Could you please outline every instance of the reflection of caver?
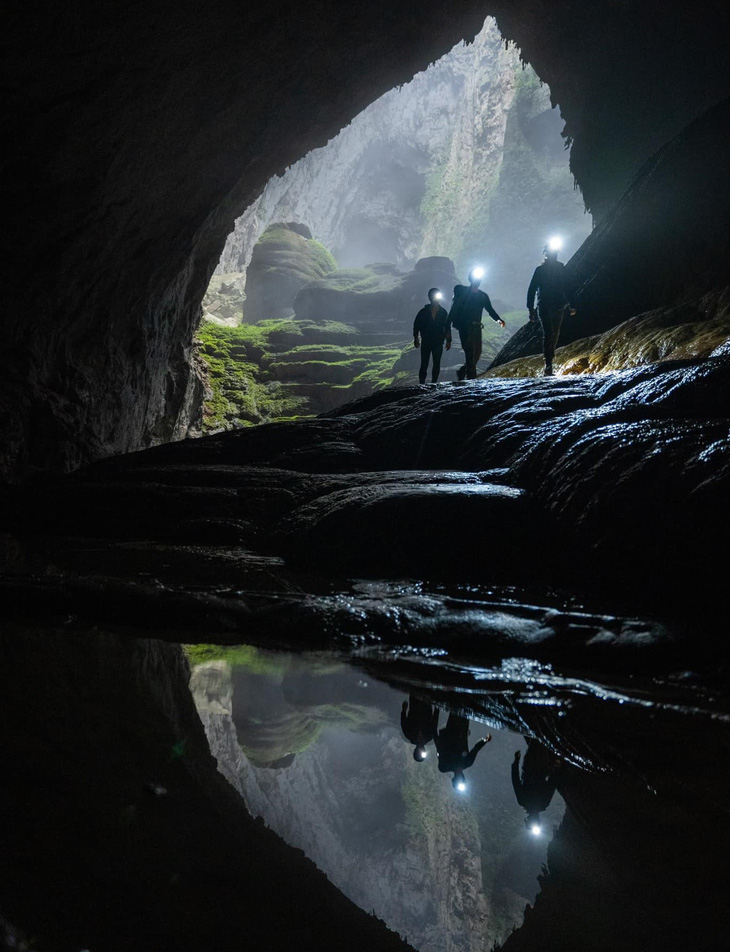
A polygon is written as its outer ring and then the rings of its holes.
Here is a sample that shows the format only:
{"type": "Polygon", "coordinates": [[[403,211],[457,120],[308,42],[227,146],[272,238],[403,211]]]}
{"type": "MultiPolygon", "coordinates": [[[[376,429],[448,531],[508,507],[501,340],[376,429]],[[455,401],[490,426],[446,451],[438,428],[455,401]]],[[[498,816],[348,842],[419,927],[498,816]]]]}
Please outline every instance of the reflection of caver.
{"type": "Polygon", "coordinates": [[[408,701],[403,702],[401,713],[401,728],[406,739],[415,746],[413,753],[414,759],[419,762],[423,761],[427,756],[426,745],[435,738],[438,722],[438,709],[434,708],[429,704],[411,695],[408,701]]]}
{"type": "Polygon", "coordinates": [[[450,714],[445,728],[437,732],[435,739],[439,762],[439,771],[443,773],[453,772],[452,784],[455,789],[462,791],[466,789],[464,771],[473,764],[480,750],[492,739],[491,734],[482,738],[469,750],[469,735],[470,731],[468,719],[458,715],[450,714]]]}
{"type": "Polygon", "coordinates": [[[528,746],[522,766],[522,776],[520,776],[520,751],[515,752],[511,770],[513,787],[517,801],[526,811],[525,823],[532,833],[538,836],[541,832],[540,813],[548,807],[555,792],[560,761],[543,746],[533,740],[527,740],[528,746]]]}

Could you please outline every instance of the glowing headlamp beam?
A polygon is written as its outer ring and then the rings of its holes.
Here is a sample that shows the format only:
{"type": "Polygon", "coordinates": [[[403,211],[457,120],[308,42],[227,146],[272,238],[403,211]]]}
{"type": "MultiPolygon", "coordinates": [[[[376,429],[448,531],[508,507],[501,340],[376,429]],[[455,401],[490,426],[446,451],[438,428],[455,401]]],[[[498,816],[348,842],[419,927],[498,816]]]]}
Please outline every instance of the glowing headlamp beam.
{"type": "Polygon", "coordinates": [[[466,791],[466,784],[463,782],[459,782],[457,785],[457,791],[462,792],[466,791]]]}
{"type": "Polygon", "coordinates": [[[442,300],[443,296],[441,292],[436,292],[434,296],[435,300],[442,300]]]}
{"type": "Polygon", "coordinates": [[[558,236],[554,236],[549,239],[548,243],[548,247],[550,251],[558,251],[562,249],[563,243],[563,239],[558,236]]]}
{"type": "Polygon", "coordinates": [[[481,267],[474,267],[470,273],[473,278],[480,280],[484,277],[484,269],[481,267]]]}
{"type": "Polygon", "coordinates": [[[538,836],[541,834],[542,830],[540,825],[536,824],[535,824],[530,827],[530,831],[533,835],[538,836]]]}

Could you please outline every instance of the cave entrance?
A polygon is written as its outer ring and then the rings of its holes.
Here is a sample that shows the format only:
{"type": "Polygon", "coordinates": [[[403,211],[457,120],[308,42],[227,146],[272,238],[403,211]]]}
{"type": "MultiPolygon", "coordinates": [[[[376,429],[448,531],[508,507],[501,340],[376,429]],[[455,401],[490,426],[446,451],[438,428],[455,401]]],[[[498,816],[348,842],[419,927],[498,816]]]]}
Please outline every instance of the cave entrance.
{"type": "MultiPolygon", "coordinates": [[[[430,286],[442,288],[446,302],[473,264],[487,267],[485,287],[508,326],[504,332],[489,320],[485,328],[482,369],[524,320],[523,302],[527,283],[547,235],[560,232],[568,255],[580,245],[592,227],[569,168],[559,111],[551,105],[549,88],[521,61],[518,48],[505,43],[493,18],[488,18],[473,43],[459,45],[405,86],[390,91],[368,107],[324,147],[314,150],[270,183],[234,225],[203,302],[202,355],[209,370],[203,429],[209,432],[281,419],[313,416],[384,386],[416,382],[418,359],[411,342],[411,323],[430,286]]],[[[453,379],[453,368],[463,360],[456,346],[444,357],[442,379],[453,379]]]]}

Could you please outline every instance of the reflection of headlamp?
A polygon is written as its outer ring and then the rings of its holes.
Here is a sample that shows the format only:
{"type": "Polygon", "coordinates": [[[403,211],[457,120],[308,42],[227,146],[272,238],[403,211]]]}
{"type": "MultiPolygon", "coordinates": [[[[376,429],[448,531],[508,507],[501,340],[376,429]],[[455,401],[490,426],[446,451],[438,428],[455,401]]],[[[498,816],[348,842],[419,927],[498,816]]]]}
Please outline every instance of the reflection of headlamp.
{"type": "Polygon", "coordinates": [[[474,267],[470,273],[471,277],[478,280],[482,279],[484,275],[484,269],[481,267],[474,267]]]}
{"type": "Polygon", "coordinates": [[[458,783],[457,782],[456,789],[460,792],[465,792],[466,790],[466,783],[462,781],[458,783]]]}
{"type": "Polygon", "coordinates": [[[538,836],[540,835],[542,831],[541,826],[537,824],[533,824],[530,828],[530,831],[533,835],[538,836]]]}
{"type": "Polygon", "coordinates": [[[442,300],[443,296],[441,292],[439,291],[434,294],[434,299],[437,300],[442,300]]]}
{"type": "Polygon", "coordinates": [[[563,241],[561,237],[557,236],[554,236],[549,239],[548,244],[548,250],[555,252],[561,250],[563,245],[563,241]]]}
{"type": "Polygon", "coordinates": [[[425,750],[424,750],[421,755],[422,760],[424,760],[427,758],[428,754],[429,753],[425,750]]]}

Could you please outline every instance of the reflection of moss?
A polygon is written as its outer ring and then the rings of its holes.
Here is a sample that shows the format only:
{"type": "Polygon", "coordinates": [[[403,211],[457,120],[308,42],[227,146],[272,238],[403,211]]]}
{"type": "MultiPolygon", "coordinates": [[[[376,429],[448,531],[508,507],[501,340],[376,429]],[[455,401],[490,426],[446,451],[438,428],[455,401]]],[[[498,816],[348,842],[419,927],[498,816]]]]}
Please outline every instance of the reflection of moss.
{"type": "Polygon", "coordinates": [[[410,770],[405,771],[405,778],[400,792],[404,803],[406,823],[412,835],[419,840],[432,838],[443,823],[443,810],[438,809],[442,802],[437,793],[436,782],[439,777],[433,770],[410,770]]]}
{"type": "Polygon", "coordinates": [[[233,668],[244,668],[253,674],[265,674],[274,675],[283,674],[291,664],[288,655],[262,651],[252,646],[243,645],[230,647],[205,644],[184,645],[184,651],[191,666],[195,666],[217,660],[224,661],[233,668]]]}

